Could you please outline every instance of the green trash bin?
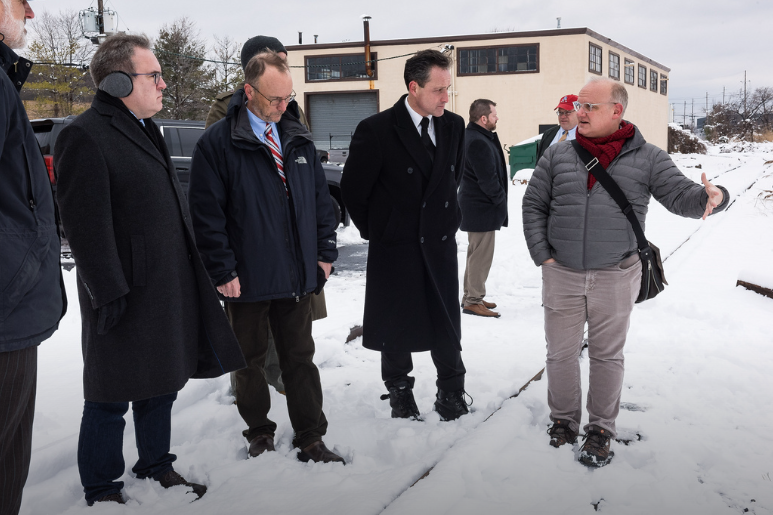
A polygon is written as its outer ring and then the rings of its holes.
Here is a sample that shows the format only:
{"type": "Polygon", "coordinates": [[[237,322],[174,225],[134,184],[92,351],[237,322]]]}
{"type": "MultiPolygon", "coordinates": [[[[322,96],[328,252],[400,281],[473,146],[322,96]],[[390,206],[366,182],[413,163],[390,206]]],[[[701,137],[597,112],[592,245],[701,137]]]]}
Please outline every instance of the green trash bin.
{"type": "Polygon", "coordinates": [[[510,177],[511,181],[517,171],[528,168],[535,168],[536,164],[537,150],[539,140],[513,146],[511,146],[507,149],[509,154],[510,177]]]}

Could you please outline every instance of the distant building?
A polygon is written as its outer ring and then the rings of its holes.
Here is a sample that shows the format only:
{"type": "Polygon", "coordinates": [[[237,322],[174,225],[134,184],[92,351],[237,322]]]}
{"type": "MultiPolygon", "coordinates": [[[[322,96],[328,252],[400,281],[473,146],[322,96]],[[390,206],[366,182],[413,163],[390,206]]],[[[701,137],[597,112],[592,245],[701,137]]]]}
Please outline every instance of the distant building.
{"type": "Polygon", "coordinates": [[[638,125],[647,141],[666,149],[669,108],[667,92],[669,68],[587,28],[375,41],[371,41],[372,77],[366,74],[364,42],[287,46],[290,65],[306,67],[291,68],[299,102],[308,116],[316,144],[321,149],[348,147],[350,137],[359,121],[391,106],[407,91],[402,77],[404,64],[410,53],[429,48],[449,52],[454,62],[452,90],[447,108],[467,119],[469,106],[476,98],[487,98],[496,102],[500,119],[497,130],[501,143],[512,145],[534,136],[557,123],[553,110],[561,96],[577,92],[589,78],[597,76],[610,77],[627,85],[630,101],[625,118],[638,125]]]}

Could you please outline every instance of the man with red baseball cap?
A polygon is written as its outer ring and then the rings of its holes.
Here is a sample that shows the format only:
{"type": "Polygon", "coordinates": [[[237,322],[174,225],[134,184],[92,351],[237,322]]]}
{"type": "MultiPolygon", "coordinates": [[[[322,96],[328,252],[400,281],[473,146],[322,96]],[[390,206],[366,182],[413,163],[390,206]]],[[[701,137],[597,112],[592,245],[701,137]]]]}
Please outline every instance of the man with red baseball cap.
{"type": "Polygon", "coordinates": [[[559,125],[544,132],[537,151],[538,161],[547,148],[561,141],[570,141],[575,139],[576,130],[578,123],[578,119],[573,104],[578,99],[577,95],[570,94],[562,97],[555,109],[558,119],[559,125]]]}

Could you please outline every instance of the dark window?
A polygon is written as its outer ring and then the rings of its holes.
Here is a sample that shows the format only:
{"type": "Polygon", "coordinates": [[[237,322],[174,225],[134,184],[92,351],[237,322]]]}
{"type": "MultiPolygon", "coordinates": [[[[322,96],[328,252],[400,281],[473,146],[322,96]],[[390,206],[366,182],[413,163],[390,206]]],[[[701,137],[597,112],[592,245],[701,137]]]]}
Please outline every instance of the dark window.
{"type": "Polygon", "coordinates": [[[624,81],[629,84],[634,84],[634,61],[627,59],[625,59],[624,76],[624,81]]]}
{"type": "Polygon", "coordinates": [[[351,54],[324,56],[306,57],[306,78],[307,82],[317,81],[340,80],[371,80],[376,79],[376,61],[377,57],[376,53],[371,53],[371,67],[373,72],[373,76],[368,77],[366,68],[365,53],[361,54],[351,54]]]}
{"type": "Polygon", "coordinates": [[[539,71],[538,63],[539,45],[516,45],[514,46],[487,48],[470,48],[458,50],[459,75],[488,74],[501,74],[539,71]]]}
{"type": "Polygon", "coordinates": [[[594,73],[601,74],[602,72],[602,48],[591,43],[589,45],[589,71],[594,73]]]}
{"type": "Polygon", "coordinates": [[[621,79],[620,78],[620,56],[614,53],[610,52],[609,55],[609,74],[610,78],[617,80],[621,79]]]}
{"type": "Polygon", "coordinates": [[[204,128],[179,128],[178,132],[180,140],[181,150],[181,156],[187,157],[191,157],[194,149],[197,142],[204,132],[204,128]]]}
{"type": "Polygon", "coordinates": [[[665,75],[661,74],[660,77],[660,93],[664,95],[667,95],[667,87],[668,77],[665,75]]]}
{"type": "Polygon", "coordinates": [[[658,92],[658,72],[654,70],[650,70],[650,90],[654,92],[658,92]]]}
{"type": "Polygon", "coordinates": [[[645,88],[646,90],[647,78],[647,70],[646,66],[638,65],[638,86],[641,88],[645,88]]]}
{"type": "Polygon", "coordinates": [[[180,141],[177,128],[164,127],[163,132],[163,136],[169,151],[170,156],[180,156],[180,141]]]}

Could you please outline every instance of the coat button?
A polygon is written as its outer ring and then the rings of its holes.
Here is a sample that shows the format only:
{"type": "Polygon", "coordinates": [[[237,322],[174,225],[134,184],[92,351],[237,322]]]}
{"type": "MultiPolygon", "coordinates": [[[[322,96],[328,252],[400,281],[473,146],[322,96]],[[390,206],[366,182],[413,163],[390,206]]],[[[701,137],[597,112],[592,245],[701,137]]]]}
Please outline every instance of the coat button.
{"type": "Polygon", "coordinates": [[[447,237],[445,234],[441,239],[441,241],[446,241],[447,237]]]}
{"type": "Polygon", "coordinates": [[[449,204],[449,203],[447,200],[445,203],[445,208],[447,208],[449,204]]]}
{"type": "Polygon", "coordinates": [[[420,239],[420,243],[424,243],[424,239],[422,236],[420,239]]]}
{"type": "Polygon", "coordinates": [[[451,168],[450,168],[452,172],[455,170],[455,166],[453,165],[451,165],[451,168]]]}
{"type": "Polygon", "coordinates": [[[407,170],[408,175],[409,174],[412,174],[413,172],[413,168],[409,167],[407,170]]]}
{"type": "Polygon", "coordinates": [[[26,67],[30,67],[30,63],[28,62],[26,63],[25,64],[26,67]]]}
{"type": "Polygon", "coordinates": [[[423,202],[422,207],[423,208],[427,207],[426,206],[426,202],[423,202]]]}

